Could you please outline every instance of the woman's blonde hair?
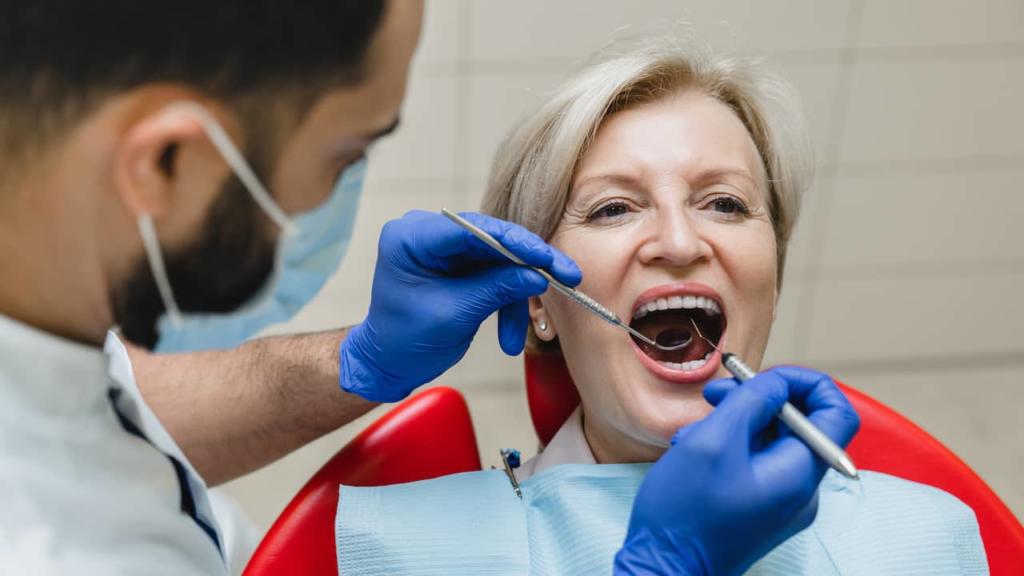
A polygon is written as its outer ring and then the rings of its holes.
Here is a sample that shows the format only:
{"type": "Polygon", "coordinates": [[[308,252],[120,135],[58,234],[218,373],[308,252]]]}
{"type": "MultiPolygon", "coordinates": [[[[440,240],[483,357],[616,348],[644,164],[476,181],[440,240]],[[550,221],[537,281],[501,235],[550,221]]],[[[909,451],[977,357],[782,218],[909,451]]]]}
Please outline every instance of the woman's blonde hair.
{"type": "Polygon", "coordinates": [[[788,82],[749,59],[715,56],[707,49],[689,41],[666,38],[626,48],[612,48],[556,90],[541,107],[514,128],[498,150],[482,207],[483,212],[521,225],[549,240],[561,220],[577,167],[603,121],[612,114],[682,92],[697,91],[728,105],[746,126],[763,161],[767,182],[767,203],[777,242],[778,281],[781,286],[787,244],[799,211],[800,198],[812,180],[814,163],[797,94],[788,82]]]}

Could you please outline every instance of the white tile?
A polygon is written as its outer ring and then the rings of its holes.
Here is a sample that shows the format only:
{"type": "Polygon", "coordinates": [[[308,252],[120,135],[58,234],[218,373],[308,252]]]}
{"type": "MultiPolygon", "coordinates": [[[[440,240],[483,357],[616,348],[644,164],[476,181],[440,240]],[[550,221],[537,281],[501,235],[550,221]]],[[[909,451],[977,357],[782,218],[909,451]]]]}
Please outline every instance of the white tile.
{"type": "Polygon", "coordinates": [[[435,75],[414,72],[411,77],[407,95],[401,114],[401,125],[395,133],[382,141],[370,152],[370,171],[388,179],[455,178],[457,156],[456,152],[457,116],[461,100],[456,76],[448,74],[435,75]]]}
{"type": "Polygon", "coordinates": [[[420,42],[415,57],[413,67],[430,69],[452,64],[460,58],[459,31],[462,16],[464,12],[463,2],[458,0],[435,0],[426,2],[420,42]]]}
{"type": "Polygon", "coordinates": [[[816,267],[817,263],[816,259],[819,239],[827,225],[822,219],[826,217],[825,211],[829,201],[827,197],[833,193],[834,183],[832,179],[818,177],[802,198],[800,213],[790,240],[788,248],[785,276],[787,282],[797,279],[810,269],[816,267]]]}
{"type": "MultiPolygon", "coordinates": [[[[694,3],[679,3],[691,7],[692,18],[700,32],[706,29],[716,30],[710,40],[715,41],[719,34],[729,34],[736,47],[744,52],[757,53],[791,52],[810,53],[822,51],[832,52],[846,47],[852,3],[848,0],[835,0],[828,2],[809,0],[785,0],[769,2],[754,0],[726,2],[710,0],[694,3]]],[[[729,44],[724,44],[722,48],[729,49],[729,44]]]]}
{"type": "MultiPolygon", "coordinates": [[[[467,196],[466,205],[467,209],[476,211],[480,209],[484,195],[487,190],[488,174],[482,171],[477,171],[477,173],[470,176],[467,183],[467,196]]],[[[491,167],[488,164],[487,168],[491,167]]]]}
{"type": "Polygon", "coordinates": [[[963,266],[977,267],[989,263],[1024,262],[1024,227],[1020,226],[1024,208],[1024,171],[893,174],[838,178],[833,194],[820,266],[824,269],[841,273],[844,269],[876,265],[926,264],[951,266],[951,273],[963,266]]]}
{"type": "Polygon", "coordinates": [[[1024,58],[992,58],[986,59],[910,62],[875,62],[858,64],[855,68],[840,160],[846,163],[887,163],[921,159],[941,160],[959,157],[1024,155],[1024,114],[1015,113],[1024,97],[1024,58]]]}
{"type": "Polygon", "coordinates": [[[789,277],[782,287],[776,313],[776,317],[762,366],[766,367],[781,364],[802,364],[802,351],[800,347],[801,340],[797,337],[801,319],[801,310],[805,303],[805,284],[800,278],[794,275],[789,277]]]}
{"type": "Polygon", "coordinates": [[[542,104],[549,93],[557,86],[568,79],[571,67],[565,67],[558,71],[526,75],[476,75],[470,81],[471,102],[468,108],[469,138],[466,170],[468,178],[485,179],[489,173],[498,145],[517,122],[542,104]]]}
{"type": "Polygon", "coordinates": [[[959,0],[864,0],[860,44],[865,47],[974,45],[995,44],[1024,44],[1024,4],[1018,0],[989,0],[970,2],[959,0]]]}
{"type": "Polygon", "coordinates": [[[1019,304],[1024,290],[1024,272],[959,275],[955,267],[943,275],[893,276],[866,274],[862,278],[819,282],[811,311],[806,356],[814,361],[850,363],[898,359],[908,357],[956,357],[964,355],[1014,351],[1024,353],[1024,335],[1019,328],[1024,322],[1024,307],[1019,304]]]}
{"type": "Polygon", "coordinates": [[[1024,445],[1019,441],[1024,427],[1024,411],[1019,410],[1024,401],[1024,368],[1018,367],[964,368],[938,372],[901,374],[843,375],[849,383],[900,412],[927,430],[963,459],[981,475],[1020,519],[1024,519],[1024,483],[1019,482],[1024,470],[1024,445]]]}
{"type": "Polygon", "coordinates": [[[795,0],[782,3],[764,3],[753,0],[725,3],[706,0],[685,3],[674,0],[651,0],[595,3],[582,0],[554,2],[535,0],[512,2],[490,0],[472,3],[470,56],[479,61],[574,59],[590,55],[616,38],[629,38],[647,34],[669,32],[679,35],[689,35],[723,50],[749,49],[755,52],[832,49],[842,47],[849,11],[849,2],[815,2],[808,0],[795,0]]]}
{"type": "Polygon", "coordinates": [[[835,107],[839,92],[842,70],[838,63],[826,64],[800,64],[783,62],[776,67],[778,72],[795,87],[800,97],[804,113],[806,128],[810,136],[816,159],[819,164],[829,160],[827,156],[833,147],[832,140],[836,112],[835,107]]]}

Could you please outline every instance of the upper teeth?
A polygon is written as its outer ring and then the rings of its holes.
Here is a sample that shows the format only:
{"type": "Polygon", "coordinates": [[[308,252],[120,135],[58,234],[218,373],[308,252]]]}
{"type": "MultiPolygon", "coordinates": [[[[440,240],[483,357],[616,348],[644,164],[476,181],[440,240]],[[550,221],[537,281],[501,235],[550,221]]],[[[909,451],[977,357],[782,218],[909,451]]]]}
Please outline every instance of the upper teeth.
{"type": "Polygon", "coordinates": [[[645,316],[650,312],[658,310],[679,309],[701,309],[710,314],[720,314],[721,311],[717,303],[712,299],[700,296],[689,296],[672,296],[665,298],[660,298],[647,302],[639,307],[634,315],[634,319],[638,319],[645,316]]]}

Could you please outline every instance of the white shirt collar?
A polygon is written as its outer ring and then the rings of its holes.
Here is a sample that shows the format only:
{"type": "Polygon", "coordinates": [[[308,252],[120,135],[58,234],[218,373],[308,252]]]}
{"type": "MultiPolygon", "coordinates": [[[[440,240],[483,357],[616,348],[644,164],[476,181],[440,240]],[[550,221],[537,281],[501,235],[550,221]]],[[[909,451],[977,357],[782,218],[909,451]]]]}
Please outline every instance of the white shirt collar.
{"type": "Polygon", "coordinates": [[[521,483],[531,476],[539,473],[549,468],[564,464],[596,464],[596,460],[586,439],[583,427],[582,414],[582,408],[578,406],[566,421],[559,429],[547,446],[536,456],[527,461],[514,471],[517,481],[521,483]]]}
{"type": "Polygon", "coordinates": [[[102,349],[67,340],[24,324],[6,316],[0,315],[0,398],[38,413],[59,416],[69,416],[106,408],[107,401],[107,361],[102,349]]]}

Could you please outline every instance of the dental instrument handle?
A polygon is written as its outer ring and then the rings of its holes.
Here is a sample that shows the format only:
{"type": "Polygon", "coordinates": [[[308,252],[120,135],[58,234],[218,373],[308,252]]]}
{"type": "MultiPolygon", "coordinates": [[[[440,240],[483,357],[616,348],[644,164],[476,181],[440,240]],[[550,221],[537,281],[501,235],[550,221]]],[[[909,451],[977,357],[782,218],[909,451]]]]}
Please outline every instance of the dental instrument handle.
{"type": "Polygon", "coordinates": [[[660,347],[656,342],[640,333],[624,322],[619,317],[592,298],[581,291],[566,286],[548,275],[542,270],[531,267],[535,270],[546,275],[550,285],[567,297],[575,301],[601,318],[614,325],[623,328],[642,341],[648,344],[656,347],[660,347]]]}
{"type": "Polygon", "coordinates": [[[452,212],[446,208],[442,208],[441,213],[510,260],[514,263],[531,269],[540,274],[553,288],[606,321],[626,330],[639,339],[652,346],[659,346],[656,342],[640,333],[621,320],[618,316],[589,296],[560,282],[544,270],[527,264],[503,246],[494,237],[459,215],[452,212]]]}
{"type": "MultiPolygon", "coordinates": [[[[858,479],[858,472],[852,460],[844,451],[819,429],[802,413],[790,403],[786,402],[780,411],[778,417],[787,426],[800,438],[820,457],[831,467],[848,478],[858,479]]],[[[732,353],[724,353],[722,357],[723,366],[741,382],[754,378],[757,374],[732,353]]]]}

